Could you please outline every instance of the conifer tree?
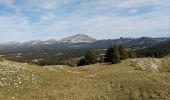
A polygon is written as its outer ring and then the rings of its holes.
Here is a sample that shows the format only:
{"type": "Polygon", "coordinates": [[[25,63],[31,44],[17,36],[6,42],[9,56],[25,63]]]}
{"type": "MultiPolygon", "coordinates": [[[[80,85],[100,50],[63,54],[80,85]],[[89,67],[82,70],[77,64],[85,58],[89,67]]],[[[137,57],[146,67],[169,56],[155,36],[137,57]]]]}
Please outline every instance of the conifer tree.
{"type": "Polygon", "coordinates": [[[104,58],[105,62],[111,62],[113,58],[113,49],[114,49],[111,45],[107,50],[105,56],[105,60],[104,58]]]}
{"type": "Polygon", "coordinates": [[[120,45],[119,48],[120,60],[124,60],[128,58],[128,52],[126,48],[124,46],[120,45]]]}
{"type": "Polygon", "coordinates": [[[93,64],[95,64],[97,62],[97,58],[95,53],[92,51],[88,51],[83,59],[80,60],[78,66],[88,65],[93,64]]]}
{"type": "Polygon", "coordinates": [[[105,62],[111,62],[113,64],[120,63],[120,59],[119,48],[118,46],[113,46],[115,47],[109,47],[106,52],[105,57],[105,62]]]}
{"type": "Polygon", "coordinates": [[[136,55],[134,51],[132,50],[131,50],[128,52],[129,58],[136,58],[136,55]]]}
{"type": "Polygon", "coordinates": [[[99,61],[100,63],[104,63],[104,56],[100,56],[100,60],[99,61]]]}
{"type": "Polygon", "coordinates": [[[113,65],[114,64],[120,63],[120,57],[119,50],[119,46],[115,46],[113,49],[113,55],[110,56],[113,56],[111,61],[113,65]]]}
{"type": "Polygon", "coordinates": [[[88,51],[85,56],[86,61],[87,59],[88,64],[95,64],[97,62],[97,58],[95,53],[92,51],[88,51]]]}

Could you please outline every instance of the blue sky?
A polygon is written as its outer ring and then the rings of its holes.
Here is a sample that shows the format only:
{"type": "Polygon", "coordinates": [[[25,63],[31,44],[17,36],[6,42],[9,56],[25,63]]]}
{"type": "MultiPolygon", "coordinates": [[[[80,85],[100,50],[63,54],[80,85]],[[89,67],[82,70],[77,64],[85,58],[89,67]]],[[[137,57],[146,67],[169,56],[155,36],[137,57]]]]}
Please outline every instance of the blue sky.
{"type": "Polygon", "coordinates": [[[170,37],[170,1],[166,0],[162,1],[163,0],[0,0],[0,42],[13,41],[23,41],[39,39],[43,40],[52,39],[60,39],[66,36],[77,34],[86,34],[98,39],[116,38],[123,37],[139,37],[143,36],[156,37],[170,37]]]}

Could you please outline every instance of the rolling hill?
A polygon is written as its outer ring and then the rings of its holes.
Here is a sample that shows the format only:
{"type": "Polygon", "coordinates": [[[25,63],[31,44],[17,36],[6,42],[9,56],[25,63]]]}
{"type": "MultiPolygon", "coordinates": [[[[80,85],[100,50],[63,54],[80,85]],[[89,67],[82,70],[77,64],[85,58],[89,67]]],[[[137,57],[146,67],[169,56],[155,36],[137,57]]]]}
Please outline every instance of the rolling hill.
{"type": "MultiPolygon", "coordinates": [[[[122,62],[122,63],[114,65],[106,64],[98,64],[92,65],[76,68],[72,68],[65,66],[59,65],[39,67],[34,65],[30,65],[25,63],[18,63],[4,60],[0,62],[0,100],[29,100],[45,100],[64,100],[62,99],[69,100],[109,100],[129,100],[127,99],[134,100],[170,100],[170,73],[166,71],[162,70],[154,72],[137,70],[133,62],[129,59],[122,62]]],[[[162,61],[167,61],[167,65],[169,66],[170,57],[159,59],[162,61]]],[[[140,58],[135,60],[140,61],[140,58]]]]}

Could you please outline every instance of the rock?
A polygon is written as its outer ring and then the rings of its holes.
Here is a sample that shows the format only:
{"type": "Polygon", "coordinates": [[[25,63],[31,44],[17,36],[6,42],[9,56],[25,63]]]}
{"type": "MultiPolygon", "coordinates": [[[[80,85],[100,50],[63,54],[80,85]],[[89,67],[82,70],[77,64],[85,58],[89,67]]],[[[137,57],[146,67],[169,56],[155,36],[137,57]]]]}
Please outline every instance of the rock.
{"type": "Polygon", "coordinates": [[[133,59],[132,62],[136,64],[134,65],[142,70],[151,71],[159,71],[159,67],[163,66],[162,65],[162,61],[158,59],[154,58],[140,58],[138,59],[133,59]]]}

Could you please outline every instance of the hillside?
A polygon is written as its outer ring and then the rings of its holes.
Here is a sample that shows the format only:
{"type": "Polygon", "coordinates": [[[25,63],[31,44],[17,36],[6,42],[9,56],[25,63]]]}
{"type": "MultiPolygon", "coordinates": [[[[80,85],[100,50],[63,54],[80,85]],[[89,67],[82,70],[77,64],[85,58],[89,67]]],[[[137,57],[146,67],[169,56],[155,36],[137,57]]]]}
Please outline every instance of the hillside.
{"type": "MultiPolygon", "coordinates": [[[[33,65],[29,65],[25,63],[19,63],[7,61],[0,62],[0,100],[29,100],[45,100],[103,100],[129,100],[127,99],[136,100],[170,100],[170,73],[162,70],[154,72],[144,71],[138,70],[133,64],[131,59],[123,61],[121,64],[112,65],[108,64],[99,64],[91,65],[83,67],[75,68],[70,68],[66,66],[44,66],[43,68],[33,65]]],[[[166,56],[166,58],[159,59],[162,61],[167,61],[165,63],[169,66],[168,62],[170,58],[166,56]]],[[[140,58],[135,60],[140,61],[140,58]]]]}
{"type": "Polygon", "coordinates": [[[136,50],[136,53],[138,57],[153,57],[160,58],[165,56],[169,54],[170,54],[170,41],[165,42],[161,43],[160,43],[147,48],[142,49],[138,50],[136,50]]]}

